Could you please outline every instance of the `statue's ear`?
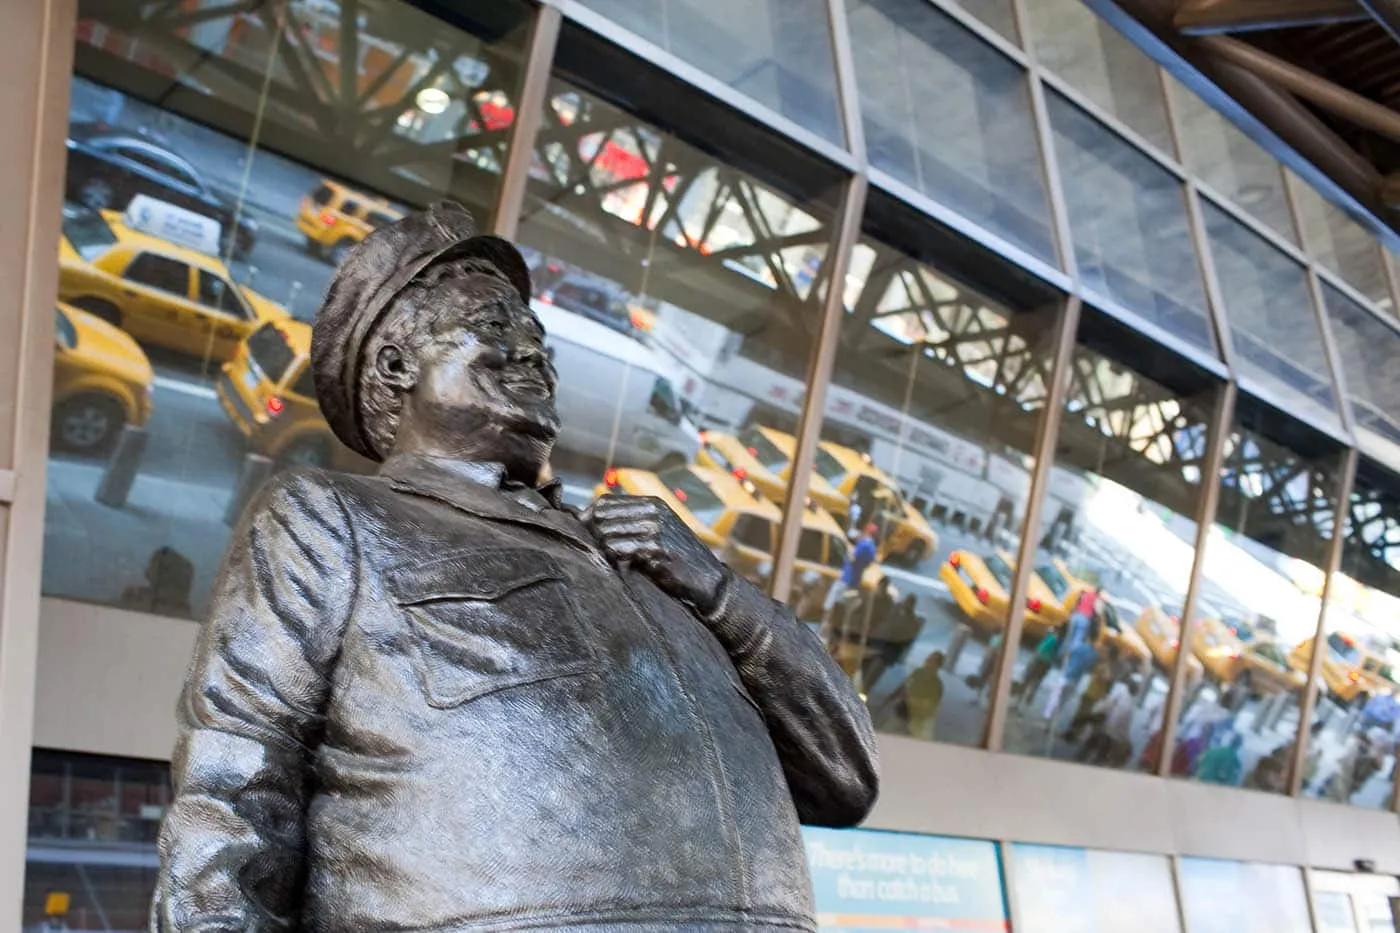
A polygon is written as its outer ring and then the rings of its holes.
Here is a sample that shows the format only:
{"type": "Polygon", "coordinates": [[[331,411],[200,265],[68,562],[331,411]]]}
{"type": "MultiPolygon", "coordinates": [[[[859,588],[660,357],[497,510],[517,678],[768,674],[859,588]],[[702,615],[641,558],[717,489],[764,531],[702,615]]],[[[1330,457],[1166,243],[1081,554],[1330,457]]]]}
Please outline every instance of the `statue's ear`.
{"type": "Polygon", "coordinates": [[[374,363],[377,377],[386,384],[401,393],[411,392],[415,386],[418,375],[416,361],[406,355],[398,345],[386,343],[378,349],[374,363]]]}

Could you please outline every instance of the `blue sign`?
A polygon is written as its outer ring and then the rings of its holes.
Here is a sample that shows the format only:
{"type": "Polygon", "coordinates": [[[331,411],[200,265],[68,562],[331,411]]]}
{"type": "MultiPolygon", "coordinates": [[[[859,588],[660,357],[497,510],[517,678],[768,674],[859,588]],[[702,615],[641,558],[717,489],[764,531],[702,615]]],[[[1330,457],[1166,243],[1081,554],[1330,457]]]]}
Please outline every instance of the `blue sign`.
{"type": "Polygon", "coordinates": [[[803,827],[819,925],[825,933],[863,933],[867,931],[928,930],[1007,931],[1008,927],[996,845],[987,841],[863,830],[835,830],[803,827]]]}

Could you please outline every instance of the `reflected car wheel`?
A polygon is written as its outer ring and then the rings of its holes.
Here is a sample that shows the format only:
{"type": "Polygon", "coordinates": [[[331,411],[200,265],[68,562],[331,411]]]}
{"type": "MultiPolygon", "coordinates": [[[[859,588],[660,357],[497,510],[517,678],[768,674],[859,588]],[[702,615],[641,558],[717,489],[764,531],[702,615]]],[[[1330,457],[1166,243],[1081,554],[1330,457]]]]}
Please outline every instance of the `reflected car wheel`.
{"type": "Polygon", "coordinates": [[[112,203],[114,192],[111,184],[103,179],[99,178],[92,178],[83,183],[79,192],[79,200],[85,206],[95,211],[108,208],[112,203]]]}
{"type": "Polygon", "coordinates": [[[351,239],[341,239],[334,244],[329,253],[329,258],[333,265],[340,266],[344,261],[355,244],[351,239]]]}
{"type": "Polygon", "coordinates": [[[122,406],[114,398],[94,393],[81,393],[62,402],[54,408],[52,427],[52,441],[54,446],[69,452],[87,455],[98,455],[110,449],[125,423],[125,416],[122,406]]]}
{"type": "Polygon", "coordinates": [[[924,558],[926,554],[926,544],[921,540],[915,540],[905,551],[903,555],[903,562],[906,567],[911,568],[916,567],[924,558]]]}

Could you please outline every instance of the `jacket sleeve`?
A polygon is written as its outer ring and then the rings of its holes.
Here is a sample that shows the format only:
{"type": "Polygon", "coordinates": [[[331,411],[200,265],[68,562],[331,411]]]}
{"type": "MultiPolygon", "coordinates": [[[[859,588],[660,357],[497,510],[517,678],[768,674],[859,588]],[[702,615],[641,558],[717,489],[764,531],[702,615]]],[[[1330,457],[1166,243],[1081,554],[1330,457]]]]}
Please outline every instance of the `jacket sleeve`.
{"type": "Polygon", "coordinates": [[[718,602],[703,618],[733,662],[745,686],[764,714],[801,821],[814,826],[851,827],[867,817],[878,793],[878,766],[874,732],[868,711],[849,678],[828,653],[818,637],[786,607],[766,596],[749,582],[726,568],[718,602]]]}
{"type": "Polygon", "coordinates": [[[151,933],[278,930],[295,928],[299,919],[305,849],[304,816],[313,757],[320,738],[332,672],[357,587],[357,556],[348,518],[335,492],[314,474],[282,474],[270,480],[238,526],[214,591],[210,613],[198,640],[177,711],[178,737],[172,760],[173,795],[159,837],[160,867],[151,918],[151,933]]]}

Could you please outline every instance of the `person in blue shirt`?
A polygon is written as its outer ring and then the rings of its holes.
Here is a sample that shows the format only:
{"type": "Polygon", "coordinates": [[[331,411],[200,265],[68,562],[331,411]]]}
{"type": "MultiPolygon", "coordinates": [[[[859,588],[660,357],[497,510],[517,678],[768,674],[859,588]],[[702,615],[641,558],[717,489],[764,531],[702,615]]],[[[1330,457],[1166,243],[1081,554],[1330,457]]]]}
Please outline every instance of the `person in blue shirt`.
{"type": "Polygon", "coordinates": [[[861,536],[857,539],[843,565],[840,576],[828,589],[823,609],[829,623],[831,612],[848,590],[858,590],[863,573],[878,557],[878,527],[872,523],[866,525],[861,536]]]}

